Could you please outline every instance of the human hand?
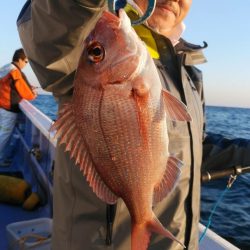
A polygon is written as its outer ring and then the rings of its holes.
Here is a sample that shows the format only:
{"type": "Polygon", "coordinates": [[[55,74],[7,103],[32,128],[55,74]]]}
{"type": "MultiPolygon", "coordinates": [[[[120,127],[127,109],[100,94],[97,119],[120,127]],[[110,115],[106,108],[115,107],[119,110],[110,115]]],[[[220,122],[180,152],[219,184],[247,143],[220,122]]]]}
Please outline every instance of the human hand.
{"type": "Polygon", "coordinates": [[[40,87],[35,86],[31,86],[31,89],[34,95],[35,95],[35,99],[36,98],[38,94],[37,91],[37,89],[40,87]]]}

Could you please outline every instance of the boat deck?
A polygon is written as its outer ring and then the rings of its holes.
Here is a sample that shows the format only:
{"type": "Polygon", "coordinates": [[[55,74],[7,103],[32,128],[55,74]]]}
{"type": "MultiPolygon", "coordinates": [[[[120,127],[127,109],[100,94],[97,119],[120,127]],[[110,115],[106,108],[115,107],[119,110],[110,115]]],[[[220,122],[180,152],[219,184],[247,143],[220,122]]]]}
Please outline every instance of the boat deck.
{"type": "Polygon", "coordinates": [[[0,166],[0,175],[22,178],[31,186],[31,190],[39,195],[40,200],[40,204],[38,207],[31,211],[23,209],[21,205],[11,205],[3,203],[0,203],[0,250],[7,250],[8,246],[6,226],[11,223],[41,218],[52,218],[52,190],[53,168],[53,161],[55,145],[55,142],[51,143],[48,139],[50,135],[48,130],[51,125],[52,121],[28,102],[23,102],[21,105],[22,113],[19,118],[18,125],[13,133],[12,139],[8,146],[8,153],[12,159],[12,163],[8,166],[0,166]],[[37,156],[36,152],[39,152],[40,156],[37,156]]]}
{"type": "Polygon", "coordinates": [[[17,222],[22,221],[40,218],[49,217],[48,206],[42,207],[39,208],[33,211],[28,211],[24,210],[21,206],[16,206],[4,204],[0,204],[0,212],[1,210],[0,217],[0,249],[3,250],[7,250],[8,248],[7,234],[6,227],[8,224],[17,222]]]}

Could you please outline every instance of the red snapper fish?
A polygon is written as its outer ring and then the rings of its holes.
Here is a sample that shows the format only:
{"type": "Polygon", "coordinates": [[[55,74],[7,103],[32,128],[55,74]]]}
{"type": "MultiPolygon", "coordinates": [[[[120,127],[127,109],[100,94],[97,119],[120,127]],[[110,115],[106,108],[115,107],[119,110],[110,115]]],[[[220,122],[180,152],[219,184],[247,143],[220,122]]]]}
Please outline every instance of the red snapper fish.
{"type": "Polygon", "coordinates": [[[150,240],[151,233],[154,232],[177,241],[183,246],[159,221],[152,210],[152,206],[163,199],[175,186],[179,176],[182,162],[168,153],[168,136],[166,118],[181,121],[190,121],[191,117],[187,111],[186,106],[167,91],[162,88],[156,67],[145,46],[133,29],[129,19],[124,11],[120,9],[118,17],[108,12],[104,12],[85,42],[83,52],[80,58],[74,82],[74,91],[72,100],[63,107],[59,113],[59,118],[54,124],[52,128],[57,130],[56,136],[60,144],[65,143],[66,149],[79,167],[94,192],[100,199],[109,204],[115,204],[120,197],[125,203],[131,216],[131,250],[146,250],[150,240]]]}

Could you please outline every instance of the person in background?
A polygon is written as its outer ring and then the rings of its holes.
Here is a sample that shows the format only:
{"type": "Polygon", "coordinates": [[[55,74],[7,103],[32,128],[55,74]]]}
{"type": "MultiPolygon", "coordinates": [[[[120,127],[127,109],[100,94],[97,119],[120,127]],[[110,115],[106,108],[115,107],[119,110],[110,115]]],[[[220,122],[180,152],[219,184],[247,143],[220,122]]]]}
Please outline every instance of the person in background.
{"type": "MultiPolygon", "coordinates": [[[[154,60],[163,86],[179,99],[186,104],[193,119],[191,123],[186,122],[178,123],[167,121],[170,142],[169,147],[171,152],[184,162],[179,183],[173,192],[159,203],[154,206],[154,212],[167,229],[190,250],[198,249],[198,227],[200,212],[200,184],[204,131],[204,98],[201,71],[194,65],[206,62],[202,51],[204,47],[191,44],[181,38],[184,28],[183,20],[191,7],[192,0],[157,0],[155,10],[152,16],[145,24],[134,27],[137,33],[145,43],[149,52],[154,60]]],[[[75,73],[82,50],[82,44],[94,26],[101,14],[107,7],[106,0],[59,0],[48,1],[40,0],[27,1],[18,18],[17,22],[20,38],[27,54],[31,65],[43,88],[52,92],[59,102],[59,108],[72,97],[73,83],[75,73]]],[[[56,152],[54,179],[54,203],[52,249],[57,250],[103,249],[124,250],[130,249],[130,217],[125,205],[120,199],[115,206],[108,206],[98,199],[89,186],[79,169],[65,152],[63,146],[58,146],[56,152]]],[[[159,235],[152,234],[149,249],[154,250],[173,249],[178,250],[183,248],[175,242],[159,235]]],[[[125,9],[132,20],[137,18],[146,10],[148,1],[142,0],[130,0],[125,9]]],[[[238,148],[234,147],[232,152],[237,152],[238,148]]]]}
{"type": "Polygon", "coordinates": [[[15,51],[11,63],[7,64],[0,68],[0,166],[7,165],[11,164],[5,158],[5,154],[8,142],[15,126],[18,112],[20,111],[18,106],[19,102],[23,99],[29,100],[33,100],[36,96],[35,92],[32,88],[23,72],[21,70],[28,64],[28,59],[25,54],[23,49],[21,48],[15,51]]]}

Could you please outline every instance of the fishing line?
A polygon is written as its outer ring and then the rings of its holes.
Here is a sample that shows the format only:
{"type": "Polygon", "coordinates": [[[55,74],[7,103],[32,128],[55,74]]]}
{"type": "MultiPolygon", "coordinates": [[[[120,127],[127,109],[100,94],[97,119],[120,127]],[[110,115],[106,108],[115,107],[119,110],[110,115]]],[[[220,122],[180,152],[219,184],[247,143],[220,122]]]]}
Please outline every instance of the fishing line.
{"type": "Polygon", "coordinates": [[[200,237],[199,242],[200,243],[204,238],[209,227],[210,227],[212,220],[212,218],[218,206],[221,202],[226,193],[229,191],[237,177],[237,175],[231,175],[229,178],[228,183],[226,187],[215,204],[212,210],[208,219],[208,222],[205,229],[200,237]]]}

